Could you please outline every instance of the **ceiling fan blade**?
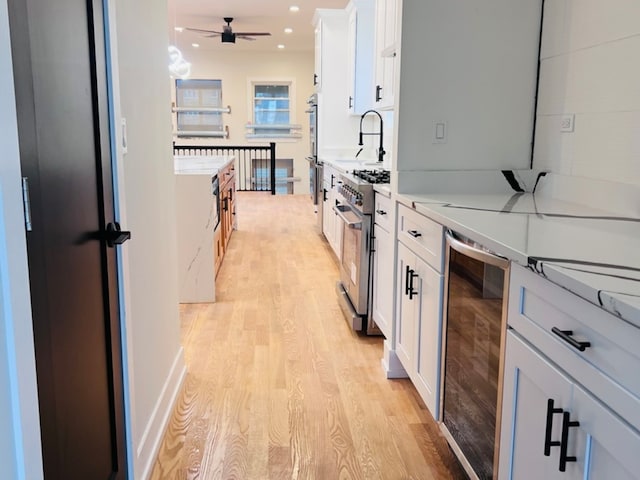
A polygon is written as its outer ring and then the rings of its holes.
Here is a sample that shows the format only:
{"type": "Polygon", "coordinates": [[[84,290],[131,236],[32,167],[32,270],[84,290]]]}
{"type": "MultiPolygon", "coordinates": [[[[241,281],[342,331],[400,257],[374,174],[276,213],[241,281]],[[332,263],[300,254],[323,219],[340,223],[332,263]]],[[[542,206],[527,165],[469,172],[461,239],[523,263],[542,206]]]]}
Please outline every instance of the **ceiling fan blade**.
{"type": "Polygon", "coordinates": [[[269,36],[272,34],[265,32],[233,32],[237,35],[235,36],[269,36]]]}
{"type": "Polygon", "coordinates": [[[236,39],[241,39],[250,41],[254,41],[257,39],[250,37],[236,34],[236,39]]]}
{"type": "Polygon", "coordinates": [[[191,31],[199,33],[208,34],[215,34],[220,35],[222,32],[215,31],[211,30],[199,29],[197,28],[185,27],[185,30],[191,31]]]}

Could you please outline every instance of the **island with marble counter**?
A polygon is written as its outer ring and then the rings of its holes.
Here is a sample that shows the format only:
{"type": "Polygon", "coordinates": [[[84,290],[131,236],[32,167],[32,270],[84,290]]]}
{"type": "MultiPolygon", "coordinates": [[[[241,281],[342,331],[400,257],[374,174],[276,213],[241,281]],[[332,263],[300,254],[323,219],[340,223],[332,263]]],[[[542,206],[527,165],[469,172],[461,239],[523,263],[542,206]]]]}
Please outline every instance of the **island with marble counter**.
{"type": "MultiPolygon", "coordinates": [[[[219,178],[219,173],[232,171],[234,156],[176,156],[174,158],[176,206],[176,216],[179,276],[179,303],[206,303],[215,302],[215,286],[216,266],[221,263],[223,236],[228,240],[229,232],[223,235],[222,226],[224,214],[222,204],[226,195],[220,188],[223,182],[219,178]]],[[[233,180],[229,175],[225,175],[225,184],[231,184],[233,180]]],[[[228,212],[229,206],[228,200],[224,206],[228,212]]],[[[227,222],[226,228],[233,227],[232,223],[227,222]]]]}

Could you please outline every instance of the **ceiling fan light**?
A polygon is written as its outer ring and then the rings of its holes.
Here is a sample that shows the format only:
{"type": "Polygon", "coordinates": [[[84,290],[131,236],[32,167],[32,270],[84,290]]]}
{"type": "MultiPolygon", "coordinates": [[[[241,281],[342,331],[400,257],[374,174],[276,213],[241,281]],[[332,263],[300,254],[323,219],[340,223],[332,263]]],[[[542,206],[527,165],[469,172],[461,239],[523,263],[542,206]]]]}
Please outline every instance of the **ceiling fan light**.
{"type": "Polygon", "coordinates": [[[222,43],[235,43],[235,34],[229,31],[223,31],[221,35],[221,39],[222,43]]]}

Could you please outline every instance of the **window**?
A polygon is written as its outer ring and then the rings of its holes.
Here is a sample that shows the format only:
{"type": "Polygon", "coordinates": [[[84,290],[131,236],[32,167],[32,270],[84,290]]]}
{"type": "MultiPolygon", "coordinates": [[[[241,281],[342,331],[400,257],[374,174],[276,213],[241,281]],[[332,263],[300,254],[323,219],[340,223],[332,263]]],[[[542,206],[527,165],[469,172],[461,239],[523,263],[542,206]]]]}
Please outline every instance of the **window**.
{"type": "MultiPolygon", "coordinates": [[[[290,113],[289,84],[284,85],[254,85],[254,124],[261,126],[272,126],[276,125],[281,126],[288,126],[290,123],[290,113]]],[[[261,128],[259,133],[268,134],[290,134],[290,128],[261,128]]]]}
{"type": "Polygon", "coordinates": [[[224,136],[223,113],[226,109],[222,108],[222,89],[221,80],[194,80],[176,79],[177,132],[179,136],[224,136]]]}
{"type": "Polygon", "coordinates": [[[250,131],[246,138],[300,138],[301,134],[297,131],[302,127],[291,124],[293,108],[291,100],[293,92],[292,82],[288,81],[252,81],[250,85],[250,95],[252,99],[251,111],[252,123],[246,126],[250,131]]]}

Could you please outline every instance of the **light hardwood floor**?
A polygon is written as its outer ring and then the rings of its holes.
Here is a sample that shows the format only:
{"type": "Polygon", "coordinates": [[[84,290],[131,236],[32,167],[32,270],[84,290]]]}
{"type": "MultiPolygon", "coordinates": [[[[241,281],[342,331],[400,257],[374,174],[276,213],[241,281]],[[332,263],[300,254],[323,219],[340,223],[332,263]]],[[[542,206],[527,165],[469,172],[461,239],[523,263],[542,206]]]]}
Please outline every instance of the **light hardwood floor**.
{"type": "Polygon", "coordinates": [[[239,192],[237,196],[238,229],[234,234],[217,280],[218,301],[214,304],[183,305],[181,309],[182,337],[188,369],[184,390],[166,432],[151,479],[297,479],[308,480],[361,479],[451,479],[466,478],[410,381],[386,379],[381,368],[382,337],[362,337],[349,329],[336,302],[334,288],[339,272],[328,245],[315,230],[315,216],[308,196],[273,196],[263,193],[239,192]]]}

